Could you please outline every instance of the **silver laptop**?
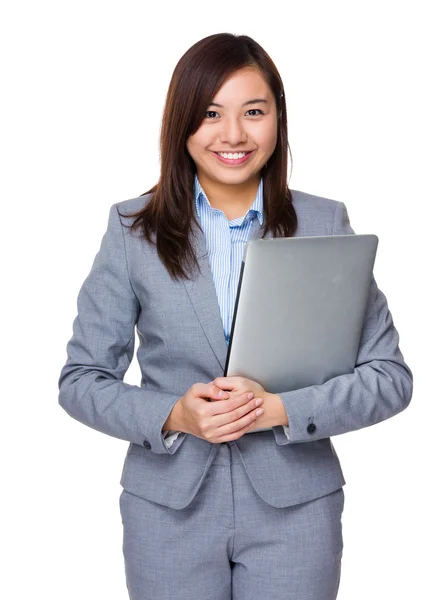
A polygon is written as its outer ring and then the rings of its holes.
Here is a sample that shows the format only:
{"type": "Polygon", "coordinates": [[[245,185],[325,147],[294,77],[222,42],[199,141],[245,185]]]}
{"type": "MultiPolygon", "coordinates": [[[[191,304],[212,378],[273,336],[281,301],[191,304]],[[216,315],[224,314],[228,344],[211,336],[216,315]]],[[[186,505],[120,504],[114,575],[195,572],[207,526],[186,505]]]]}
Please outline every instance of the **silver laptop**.
{"type": "Polygon", "coordinates": [[[226,376],[243,376],[258,382],[269,392],[278,393],[323,383],[333,377],[353,372],[357,356],[378,242],[377,235],[352,235],[282,238],[255,240],[247,243],[242,265],[225,370],[226,376]]]}

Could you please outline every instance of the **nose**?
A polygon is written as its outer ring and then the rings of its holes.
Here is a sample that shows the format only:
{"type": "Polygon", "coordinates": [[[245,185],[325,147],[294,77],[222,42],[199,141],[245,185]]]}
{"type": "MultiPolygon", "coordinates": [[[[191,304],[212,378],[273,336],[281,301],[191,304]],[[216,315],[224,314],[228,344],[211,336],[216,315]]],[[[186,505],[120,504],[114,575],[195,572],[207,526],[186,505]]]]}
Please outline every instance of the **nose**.
{"type": "Polygon", "coordinates": [[[245,143],[247,140],[247,134],[244,129],[243,125],[238,118],[228,119],[228,118],[223,120],[220,130],[220,142],[227,142],[231,147],[235,147],[238,143],[245,143]]]}

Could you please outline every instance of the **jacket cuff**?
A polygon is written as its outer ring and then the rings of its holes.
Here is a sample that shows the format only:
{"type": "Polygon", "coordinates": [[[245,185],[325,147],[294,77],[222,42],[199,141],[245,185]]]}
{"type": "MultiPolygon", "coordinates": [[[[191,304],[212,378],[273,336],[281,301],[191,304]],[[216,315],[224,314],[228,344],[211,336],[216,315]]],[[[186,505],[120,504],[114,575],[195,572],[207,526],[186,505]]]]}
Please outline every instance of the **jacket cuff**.
{"type": "Polygon", "coordinates": [[[291,440],[290,435],[290,430],[289,426],[281,425],[279,426],[273,426],[272,428],[276,441],[277,445],[284,445],[289,444],[291,440]]]}
{"type": "Polygon", "coordinates": [[[164,431],[163,437],[164,435],[164,442],[165,448],[169,450],[173,445],[180,435],[180,434],[184,432],[176,431],[169,430],[165,432],[164,431]]]}
{"type": "MultiPolygon", "coordinates": [[[[166,443],[165,434],[162,429],[171,411],[178,400],[178,395],[159,393],[160,401],[162,397],[162,403],[154,401],[152,405],[157,407],[157,413],[152,413],[146,425],[147,437],[142,441],[142,445],[148,450],[158,454],[166,454],[164,453],[174,454],[185,439],[186,434],[182,432],[177,432],[181,434],[170,443],[166,443]]],[[[152,398],[158,394],[156,392],[150,391],[152,398]]]]}

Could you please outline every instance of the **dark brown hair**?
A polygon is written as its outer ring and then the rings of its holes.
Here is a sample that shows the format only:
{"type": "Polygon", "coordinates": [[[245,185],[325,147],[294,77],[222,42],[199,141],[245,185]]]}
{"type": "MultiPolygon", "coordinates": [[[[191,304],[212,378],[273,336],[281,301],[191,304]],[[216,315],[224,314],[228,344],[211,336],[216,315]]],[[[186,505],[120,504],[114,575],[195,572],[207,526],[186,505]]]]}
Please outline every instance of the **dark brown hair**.
{"type": "Polygon", "coordinates": [[[165,101],[160,137],[160,155],[161,171],[158,183],[144,194],[152,194],[143,209],[128,216],[135,218],[131,226],[132,231],[141,231],[149,243],[155,245],[160,259],[174,279],[189,278],[198,265],[191,238],[193,222],[198,225],[195,212],[194,185],[196,166],[186,148],[187,139],[199,129],[209,105],[222,85],[234,72],[247,67],[256,68],[265,79],[275,97],[278,119],[278,131],[276,148],[261,172],[263,180],[264,217],[262,236],[270,231],[274,237],[291,237],[297,229],[297,219],[287,181],[287,153],[289,149],[285,95],[281,78],[277,69],[270,57],[257,42],[248,36],[221,33],[209,36],[194,44],[180,59],[174,70],[165,101]]]}

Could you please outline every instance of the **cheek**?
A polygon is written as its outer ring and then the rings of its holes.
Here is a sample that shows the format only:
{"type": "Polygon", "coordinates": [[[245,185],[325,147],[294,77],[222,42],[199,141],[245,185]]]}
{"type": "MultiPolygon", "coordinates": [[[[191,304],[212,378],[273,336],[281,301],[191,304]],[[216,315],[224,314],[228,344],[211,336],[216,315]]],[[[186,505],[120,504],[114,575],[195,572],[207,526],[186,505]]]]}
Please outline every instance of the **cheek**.
{"type": "Polygon", "coordinates": [[[254,138],[261,147],[266,151],[270,151],[275,148],[278,138],[277,123],[272,123],[260,131],[253,133],[254,138]]]}
{"type": "Polygon", "coordinates": [[[276,146],[277,142],[277,132],[268,132],[270,133],[264,135],[261,141],[261,146],[266,153],[272,153],[274,150],[276,146]]]}
{"type": "Polygon", "coordinates": [[[195,134],[194,136],[190,137],[186,145],[187,148],[191,156],[198,156],[206,151],[207,144],[206,140],[203,135],[199,135],[195,134]]]}
{"type": "Polygon", "coordinates": [[[192,150],[194,149],[197,144],[197,141],[198,137],[196,132],[194,135],[189,137],[187,141],[187,146],[192,150]]]}

